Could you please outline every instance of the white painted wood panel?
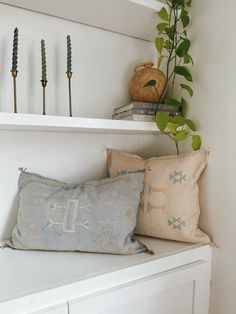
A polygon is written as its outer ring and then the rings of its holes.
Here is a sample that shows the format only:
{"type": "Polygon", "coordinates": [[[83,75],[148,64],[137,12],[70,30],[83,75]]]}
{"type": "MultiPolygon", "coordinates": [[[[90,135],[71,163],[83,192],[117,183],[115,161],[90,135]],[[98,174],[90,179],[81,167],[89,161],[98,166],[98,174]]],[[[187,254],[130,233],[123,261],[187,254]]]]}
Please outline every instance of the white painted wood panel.
{"type": "Polygon", "coordinates": [[[153,41],[156,35],[155,26],[157,23],[157,17],[154,13],[164,5],[157,0],[95,0],[49,0],[32,1],[30,0],[3,0],[2,3],[10,4],[19,7],[24,8],[46,14],[93,26],[131,36],[147,40],[153,41]]]}
{"type": "Polygon", "coordinates": [[[206,262],[198,262],[190,265],[177,268],[173,270],[143,279],[136,282],[132,282],[122,287],[118,287],[99,295],[92,295],[88,297],[69,302],[71,314],[83,313],[86,314],[140,314],[146,313],[151,314],[171,314],[175,313],[188,314],[208,314],[209,301],[206,300],[205,296],[207,291],[206,288],[210,284],[208,268],[206,262]],[[204,283],[196,287],[196,283],[203,279],[204,283]]]}
{"type": "MultiPolygon", "coordinates": [[[[155,294],[155,288],[152,296],[143,297],[138,294],[139,298],[133,302],[127,304],[122,306],[117,306],[117,308],[100,313],[106,314],[142,314],[146,313],[151,314],[174,314],[172,313],[190,314],[192,309],[192,291],[193,287],[192,283],[189,283],[176,288],[169,289],[165,291],[155,294]]],[[[93,314],[97,313],[94,310],[93,314]]]]}

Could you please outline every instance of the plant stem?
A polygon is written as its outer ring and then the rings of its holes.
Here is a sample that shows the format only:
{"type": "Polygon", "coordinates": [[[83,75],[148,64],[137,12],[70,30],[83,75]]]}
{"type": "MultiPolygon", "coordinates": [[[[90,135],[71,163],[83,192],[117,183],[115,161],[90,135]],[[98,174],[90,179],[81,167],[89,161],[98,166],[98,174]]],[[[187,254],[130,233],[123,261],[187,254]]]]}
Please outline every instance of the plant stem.
{"type": "Polygon", "coordinates": [[[177,155],[179,155],[179,143],[177,142],[175,142],[176,149],[177,151],[177,155]]]}
{"type": "MultiPolygon", "coordinates": [[[[175,49],[177,49],[178,44],[180,40],[178,40],[177,26],[178,20],[178,9],[175,9],[174,12],[174,27],[175,31],[174,40],[173,46],[174,44],[175,49]]],[[[172,84],[172,95],[174,91],[174,87],[176,76],[175,72],[173,77],[172,84]]],[[[174,66],[178,65],[177,64],[177,55],[175,52],[174,59],[174,66]]]]}
{"type": "Polygon", "coordinates": [[[167,136],[173,141],[174,141],[176,147],[177,155],[179,155],[179,142],[177,141],[176,143],[176,141],[169,133],[165,132],[163,134],[167,136]]]}
{"type": "MultiPolygon", "coordinates": [[[[166,82],[162,92],[160,96],[160,99],[162,99],[163,94],[164,94],[167,87],[167,84],[169,80],[169,69],[172,56],[172,54],[174,50],[174,46],[173,44],[170,53],[169,51],[169,56],[167,62],[166,80],[166,82]]],[[[171,19],[172,15],[173,7],[170,8],[169,21],[169,30],[171,26],[171,19]]]]}

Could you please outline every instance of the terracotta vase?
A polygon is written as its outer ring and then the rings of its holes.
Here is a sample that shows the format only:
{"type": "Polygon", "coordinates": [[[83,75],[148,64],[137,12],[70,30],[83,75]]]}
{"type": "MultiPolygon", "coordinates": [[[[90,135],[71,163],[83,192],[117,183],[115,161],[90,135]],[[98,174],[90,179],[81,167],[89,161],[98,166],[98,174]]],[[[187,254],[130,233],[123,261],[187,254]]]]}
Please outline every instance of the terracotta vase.
{"type": "Polygon", "coordinates": [[[134,70],[135,72],[130,84],[130,91],[131,97],[133,101],[144,102],[149,102],[154,103],[164,99],[166,91],[163,92],[166,84],[166,80],[165,76],[163,72],[153,67],[153,62],[145,62],[147,63],[138,64],[134,70]],[[156,80],[156,86],[143,87],[149,80],[156,80]],[[161,100],[160,98],[161,95],[161,100]]]}

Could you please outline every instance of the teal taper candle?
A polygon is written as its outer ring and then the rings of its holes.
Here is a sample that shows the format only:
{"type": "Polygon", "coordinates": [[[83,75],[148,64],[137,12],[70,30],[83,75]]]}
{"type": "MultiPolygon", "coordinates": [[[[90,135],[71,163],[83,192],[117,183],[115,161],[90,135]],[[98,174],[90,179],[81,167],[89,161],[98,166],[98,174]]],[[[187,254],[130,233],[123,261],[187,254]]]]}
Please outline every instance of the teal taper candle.
{"type": "Polygon", "coordinates": [[[69,34],[67,37],[67,72],[72,72],[72,53],[71,42],[71,38],[69,34]]]}
{"type": "Polygon", "coordinates": [[[47,73],[46,58],[45,42],[42,38],[41,43],[41,53],[42,69],[42,81],[47,81],[47,73]]]}
{"type": "Polygon", "coordinates": [[[12,70],[17,70],[18,53],[18,30],[17,26],[14,30],[13,48],[12,63],[12,70]]]}

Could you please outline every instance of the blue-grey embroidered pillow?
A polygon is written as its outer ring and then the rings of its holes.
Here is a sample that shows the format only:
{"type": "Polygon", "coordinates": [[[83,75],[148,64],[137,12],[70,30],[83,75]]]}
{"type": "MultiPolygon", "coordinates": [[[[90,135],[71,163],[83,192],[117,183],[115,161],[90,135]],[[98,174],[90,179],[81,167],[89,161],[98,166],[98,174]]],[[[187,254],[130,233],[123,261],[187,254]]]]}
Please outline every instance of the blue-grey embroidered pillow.
{"type": "Polygon", "coordinates": [[[144,174],[140,172],[136,173],[126,174],[113,178],[91,181],[79,186],[71,185],[60,182],[34,174],[22,171],[19,178],[19,191],[20,203],[17,224],[12,233],[12,247],[19,249],[47,250],[68,251],[80,251],[119,254],[133,254],[147,251],[146,247],[133,237],[140,194],[143,188],[143,178],[144,174]]]}

